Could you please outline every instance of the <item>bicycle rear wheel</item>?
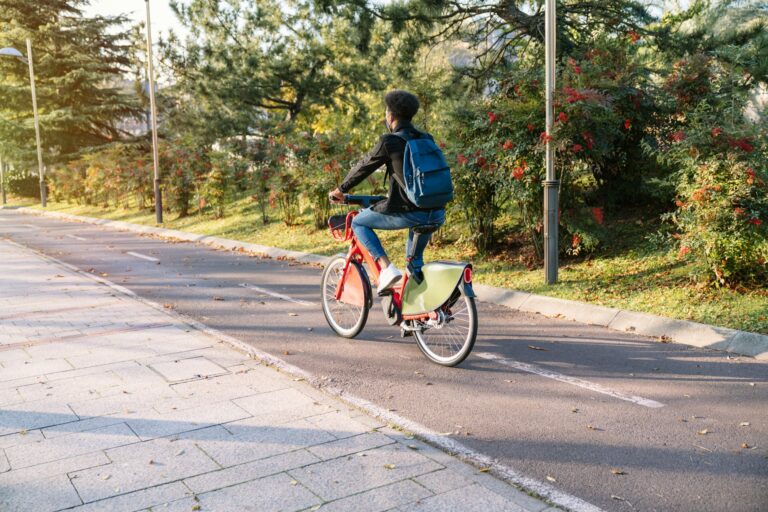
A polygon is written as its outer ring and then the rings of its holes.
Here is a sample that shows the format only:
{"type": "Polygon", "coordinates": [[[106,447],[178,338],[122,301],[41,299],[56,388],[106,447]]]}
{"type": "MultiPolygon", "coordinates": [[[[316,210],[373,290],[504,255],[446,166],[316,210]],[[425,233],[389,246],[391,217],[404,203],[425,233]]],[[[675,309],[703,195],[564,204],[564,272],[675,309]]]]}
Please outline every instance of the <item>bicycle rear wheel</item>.
{"type": "Polygon", "coordinates": [[[336,299],[336,291],[342,278],[346,261],[344,257],[336,257],[326,266],[322,278],[322,306],[325,317],[330,327],[337,335],[348,338],[353,338],[361,332],[367,320],[371,297],[370,283],[364,270],[358,262],[351,262],[345,279],[344,290],[340,301],[336,299]]]}
{"type": "Polygon", "coordinates": [[[456,366],[466,359],[473,347],[476,339],[478,324],[476,303],[474,297],[468,297],[457,289],[452,298],[443,305],[438,311],[438,318],[425,321],[412,321],[412,326],[416,328],[414,333],[418,346],[425,356],[433,362],[445,366],[456,366]]]}

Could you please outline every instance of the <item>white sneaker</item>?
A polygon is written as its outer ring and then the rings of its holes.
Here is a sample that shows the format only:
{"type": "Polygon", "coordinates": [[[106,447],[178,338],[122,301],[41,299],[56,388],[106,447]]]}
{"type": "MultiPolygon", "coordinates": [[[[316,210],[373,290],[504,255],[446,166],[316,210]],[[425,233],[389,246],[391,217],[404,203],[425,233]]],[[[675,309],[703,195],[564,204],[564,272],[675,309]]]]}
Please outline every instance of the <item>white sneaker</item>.
{"type": "Polygon", "coordinates": [[[379,284],[377,290],[377,294],[380,295],[384,292],[390,288],[395,284],[402,278],[402,274],[391,262],[390,265],[381,272],[379,278],[379,284]]]}

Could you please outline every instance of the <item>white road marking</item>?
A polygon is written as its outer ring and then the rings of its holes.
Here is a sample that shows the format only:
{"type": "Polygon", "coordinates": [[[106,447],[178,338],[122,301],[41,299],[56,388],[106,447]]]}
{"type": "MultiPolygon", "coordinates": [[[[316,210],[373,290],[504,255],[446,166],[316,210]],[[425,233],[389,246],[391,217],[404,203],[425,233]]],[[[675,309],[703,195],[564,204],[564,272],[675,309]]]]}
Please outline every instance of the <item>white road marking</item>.
{"type": "Polygon", "coordinates": [[[76,235],[69,234],[65,234],[66,237],[81,241],[86,241],[88,240],[84,238],[76,235]]]}
{"type": "Polygon", "coordinates": [[[126,254],[149,261],[155,262],[159,262],[160,260],[156,258],[138,253],[130,251],[127,251],[126,254]]]}
{"type": "Polygon", "coordinates": [[[28,224],[20,224],[20,226],[26,227],[34,229],[37,229],[38,227],[39,226],[28,224]]]}
{"type": "Polygon", "coordinates": [[[524,371],[594,391],[650,408],[659,408],[666,405],[653,400],[643,398],[638,396],[630,395],[607,388],[599,384],[574,377],[561,374],[530,364],[504,358],[496,354],[490,353],[475,353],[476,356],[524,371]]]}
{"type": "Polygon", "coordinates": [[[300,299],[293,298],[289,296],[271,291],[266,289],[245,283],[241,283],[240,286],[254,291],[260,293],[264,294],[286,301],[307,306],[317,307],[319,304],[313,302],[307,301],[300,299]]]}

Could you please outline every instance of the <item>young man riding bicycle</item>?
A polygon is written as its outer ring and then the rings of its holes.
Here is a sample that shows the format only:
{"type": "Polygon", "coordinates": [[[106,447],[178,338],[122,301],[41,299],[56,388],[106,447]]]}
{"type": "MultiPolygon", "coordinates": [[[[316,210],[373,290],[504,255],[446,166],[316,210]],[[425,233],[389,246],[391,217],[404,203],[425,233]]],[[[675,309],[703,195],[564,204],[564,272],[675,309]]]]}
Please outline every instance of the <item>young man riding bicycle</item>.
{"type": "MultiPolygon", "coordinates": [[[[411,122],[419,108],[418,97],[406,91],[394,90],[385,95],[385,124],[389,132],[381,136],[372,150],[352,168],[339,187],[329,193],[332,202],[340,202],[344,200],[343,196],[384,164],[389,178],[389,192],[387,198],[360,212],[352,221],[352,228],[357,238],[376,261],[381,270],[377,292],[380,295],[401,280],[402,274],[390,261],[374,229],[392,230],[409,229],[405,255],[410,255],[414,236],[413,227],[427,224],[442,225],[445,221],[445,206],[426,208],[415,205],[407,196],[403,168],[407,140],[424,137],[432,139],[431,135],[417,130],[411,122]]],[[[422,235],[417,238],[410,267],[417,272],[423,265],[423,253],[431,237],[422,235]]]]}

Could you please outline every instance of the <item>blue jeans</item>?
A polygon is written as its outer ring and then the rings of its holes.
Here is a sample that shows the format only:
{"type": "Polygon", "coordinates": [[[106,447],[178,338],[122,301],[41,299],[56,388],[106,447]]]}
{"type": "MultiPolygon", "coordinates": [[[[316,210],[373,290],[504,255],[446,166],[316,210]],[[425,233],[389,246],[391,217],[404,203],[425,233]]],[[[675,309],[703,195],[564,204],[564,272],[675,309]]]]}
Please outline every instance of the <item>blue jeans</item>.
{"type": "MultiPolygon", "coordinates": [[[[373,229],[392,230],[404,229],[423,224],[437,224],[442,225],[445,221],[445,209],[429,211],[418,211],[398,213],[380,213],[367,208],[354,217],[352,223],[352,228],[357,238],[375,260],[386,255],[386,253],[373,229]]],[[[412,261],[413,268],[420,269],[423,265],[423,253],[431,238],[431,235],[419,235],[412,261]]],[[[406,258],[410,253],[415,233],[410,228],[406,246],[406,258]]]]}

